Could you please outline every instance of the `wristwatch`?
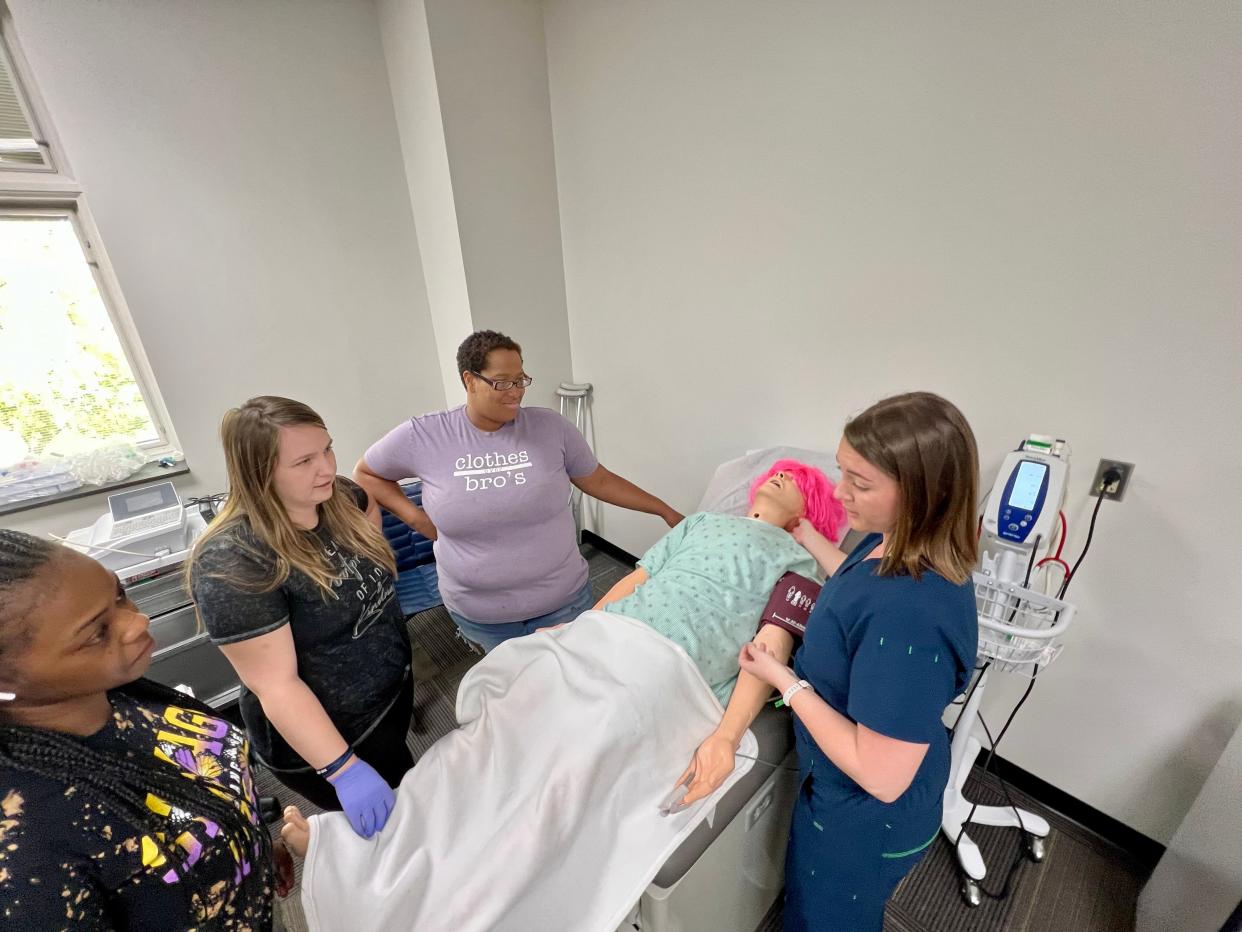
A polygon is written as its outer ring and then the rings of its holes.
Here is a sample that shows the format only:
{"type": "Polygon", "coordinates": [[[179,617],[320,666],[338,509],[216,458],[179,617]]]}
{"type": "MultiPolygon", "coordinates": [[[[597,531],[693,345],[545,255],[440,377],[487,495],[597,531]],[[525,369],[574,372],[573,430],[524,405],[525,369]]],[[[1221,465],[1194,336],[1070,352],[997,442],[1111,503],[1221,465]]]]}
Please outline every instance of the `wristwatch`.
{"type": "Polygon", "coordinates": [[[786,707],[790,707],[791,700],[796,693],[803,689],[814,690],[806,679],[801,679],[788,687],[782,694],[782,702],[786,707]]]}

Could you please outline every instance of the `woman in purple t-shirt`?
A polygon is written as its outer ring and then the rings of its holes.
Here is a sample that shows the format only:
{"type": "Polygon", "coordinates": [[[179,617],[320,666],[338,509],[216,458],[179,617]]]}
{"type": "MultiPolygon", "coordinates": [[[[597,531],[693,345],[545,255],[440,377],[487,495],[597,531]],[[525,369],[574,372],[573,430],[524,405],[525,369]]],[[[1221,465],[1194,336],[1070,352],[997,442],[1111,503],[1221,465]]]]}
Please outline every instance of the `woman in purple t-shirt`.
{"type": "Polygon", "coordinates": [[[593,604],[586,563],[579,551],[569,500],[570,484],[606,503],[659,516],[672,528],[684,517],[670,506],[599,464],[580,432],[556,411],[537,407],[523,408],[521,402],[531,378],[524,371],[520,345],[494,330],[470,334],[457,351],[457,367],[468,397],[464,406],[408,419],[371,446],[355,468],[354,478],[377,502],[435,543],[440,589],[446,607],[465,637],[489,651],[505,640],[573,619],[593,604]],[[408,500],[396,482],[413,476],[423,480],[422,509],[408,500]]]}

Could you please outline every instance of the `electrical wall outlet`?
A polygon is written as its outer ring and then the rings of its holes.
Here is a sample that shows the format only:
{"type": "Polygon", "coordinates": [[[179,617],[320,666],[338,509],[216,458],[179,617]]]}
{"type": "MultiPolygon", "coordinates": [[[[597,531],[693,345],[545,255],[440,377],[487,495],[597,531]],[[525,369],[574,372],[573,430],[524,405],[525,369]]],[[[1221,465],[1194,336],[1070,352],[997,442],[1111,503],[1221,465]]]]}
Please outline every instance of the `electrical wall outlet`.
{"type": "Polygon", "coordinates": [[[1092,482],[1090,495],[1118,501],[1122,500],[1129,483],[1135,464],[1119,461],[1101,459],[1092,482]],[[1120,479],[1106,485],[1103,476],[1111,469],[1117,471],[1121,475],[1120,479]]]}

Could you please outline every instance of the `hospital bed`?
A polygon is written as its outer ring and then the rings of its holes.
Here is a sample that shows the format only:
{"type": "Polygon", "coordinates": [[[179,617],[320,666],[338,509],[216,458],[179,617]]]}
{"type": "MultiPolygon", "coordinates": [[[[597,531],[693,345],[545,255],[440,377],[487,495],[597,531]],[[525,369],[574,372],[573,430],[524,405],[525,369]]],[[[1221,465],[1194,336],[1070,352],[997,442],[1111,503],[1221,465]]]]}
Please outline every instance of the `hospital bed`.
{"type": "Polygon", "coordinates": [[[750,728],[758,741],[758,761],[780,761],[779,768],[757,762],[717,804],[715,817],[700,825],[663,866],[618,932],[751,932],[756,929],[782,890],[786,842],[797,788],[796,760],[788,711],[768,705],[750,728]]]}
{"type": "MultiPolygon", "coordinates": [[[[590,612],[546,637],[515,639],[472,668],[458,689],[455,713],[462,726],[436,743],[402,781],[392,821],[377,844],[359,839],[341,817],[317,816],[303,869],[302,902],[311,929],[467,928],[516,930],[565,928],[633,932],[753,932],[782,891],[787,834],[798,782],[788,710],[765,707],[744,739],[742,760],[712,801],[659,824],[654,809],[694,746],[719,720],[719,707],[685,653],[640,621],[590,612]],[[529,721],[562,710],[576,739],[567,750],[558,729],[529,729],[529,721]],[[515,779],[501,782],[488,776],[500,760],[515,768],[515,779]],[[497,869],[480,874],[477,859],[502,852],[497,869]],[[630,685],[622,703],[602,669],[630,685]],[[562,870],[539,870],[545,856],[560,856],[562,870]],[[632,767],[639,753],[647,753],[646,767],[632,767]],[[339,890],[369,895],[343,900],[339,890]],[[590,779],[576,779],[582,766],[590,779]]],[[[700,509],[742,514],[750,481],[778,458],[794,457],[834,471],[821,454],[781,449],[756,452],[717,469],[700,509]]]]}
{"type": "MultiPolygon", "coordinates": [[[[699,826],[662,867],[618,932],[754,932],[783,889],[786,844],[797,787],[797,764],[789,710],[767,704],[750,728],[758,743],[757,761],[717,804],[715,816],[699,826]]],[[[791,458],[816,466],[836,482],[840,476],[832,455],[790,447],[777,447],[754,451],[718,466],[697,510],[741,514],[746,508],[750,482],[778,459],[791,458]]]]}

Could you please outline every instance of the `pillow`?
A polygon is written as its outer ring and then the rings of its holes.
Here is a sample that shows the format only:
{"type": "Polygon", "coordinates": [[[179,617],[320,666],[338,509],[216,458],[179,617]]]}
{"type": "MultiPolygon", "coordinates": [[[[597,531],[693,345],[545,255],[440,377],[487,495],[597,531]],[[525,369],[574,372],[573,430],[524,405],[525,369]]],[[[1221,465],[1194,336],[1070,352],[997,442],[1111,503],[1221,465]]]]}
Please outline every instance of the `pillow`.
{"type": "Polygon", "coordinates": [[[739,515],[746,513],[751,485],[779,459],[794,459],[819,469],[835,484],[840,481],[841,475],[835,461],[835,454],[787,446],[777,446],[753,451],[720,465],[709,482],[697,510],[739,515]]]}

